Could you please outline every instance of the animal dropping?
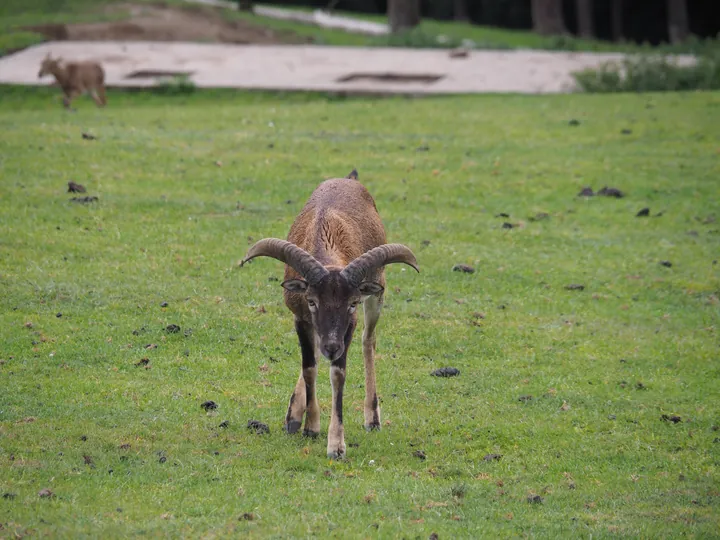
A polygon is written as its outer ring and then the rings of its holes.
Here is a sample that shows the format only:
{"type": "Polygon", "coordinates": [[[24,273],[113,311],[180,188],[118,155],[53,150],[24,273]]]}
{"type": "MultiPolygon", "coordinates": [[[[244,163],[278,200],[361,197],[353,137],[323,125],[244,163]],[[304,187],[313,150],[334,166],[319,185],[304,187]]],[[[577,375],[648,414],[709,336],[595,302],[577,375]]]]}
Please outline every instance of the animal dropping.
{"type": "Polygon", "coordinates": [[[471,274],[475,272],[475,269],[471,266],[464,264],[457,264],[453,266],[452,270],[454,271],[466,273],[470,273],[471,274]]]}
{"type": "Polygon", "coordinates": [[[320,409],[316,395],[317,366],[323,356],[329,361],[332,390],[331,418],[328,431],[327,456],[332,459],[344,458],[346,451],[343,418],[343,400],[347,355],[357,324],[357,307],[363,304],[364,326],[362,344],[365,372],[364,424],[367,430],[378,430],[381,426],[379,403],[376,387],[375,360],[376,328],[384,301],[385,283],[384,266],[394,263],[404,263],[419,271],[414,253],[403,244],[387,244],[385,230],[371,194],[359,181],[357,171],[353,170],[347,177],[326,180],[317,187],[291,226],[287,239],[265,238],[255,243],[241,262],[241,266],[258,256],[274,258],[285,264],[284,296],[285,304],[293,314],[301,351],[301,369],[299,378],[290,399],[284,423],[285,431],[290,434],[297,433],[305,420],[303,435],[314,437],[320,433],[320,409]]]}
{"type": "Polygon", "coordinates": [[[87,204],[91,203],[96,202],[99,200],[97,196],[87,196],[85,197],[74,197],[69,200],[72,202],[74,202],[83,204],[87,204]]]}
{"type": "Polygon", "coordinates": [[[452,377],[457,376],[461,373],[457,368],[451,367],[445,367],[434,370],[431,374],[431,376],[440,377],[452,377]]]}
{"type": "Polygon", "coordinates": [[[620,190],[616,188],[610,187],[605,186],[597,192],[597,195],[618,198],[624,197],[624,193],[620,190]]]}
{"type": "Polygon", "coordinates": [[[68,183],[68,190],[66,190],[70,193],[84,193],[86,192],[86,188],[82,185],[76,183],[72,181],[71,181],[69,182],[68,183]]]}
{"type": "Polygon", "coordinates": [[[207,400],[209,401],[206,401],[201,404],[201,408],[202,408],[206,411],[214,410],[218,408],[218,404],[211,400],[207,400]]]}
{"type": "Polygon", "coordinates": [[[256,434],[269,434],[270,430],[267,424],[260,422],[256,420],[249,420],[247,424],[247,429],[254,430],[256,434]]]}
{"type": "Polygon", "coordinates": [[[572,283],[574,284],[565,285],[565,289],[570,290],[574,290],[581,291],[585,289],[585,285],[572,283]]]}

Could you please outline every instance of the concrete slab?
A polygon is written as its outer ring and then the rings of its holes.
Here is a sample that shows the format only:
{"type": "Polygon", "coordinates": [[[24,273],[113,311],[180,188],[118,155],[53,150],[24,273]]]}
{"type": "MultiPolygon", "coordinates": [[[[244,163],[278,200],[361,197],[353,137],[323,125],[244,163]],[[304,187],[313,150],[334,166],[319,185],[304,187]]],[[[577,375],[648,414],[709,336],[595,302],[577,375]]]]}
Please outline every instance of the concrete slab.
{"type": "Polygon", "coordinates": [[[466,58],[451,58],[447,50],[310,46],[243,45],[147,42],[63,42],[44,43],[0,59],[0,83],[31,85],[46,85],[52,82],[48,79],[38,80],[37,73],[43,57],[50,52],[67,60],[97,60],[105,67],[107,85],[111,87],[150,87],[164,78],[159,76],[131,77],[137,71],[187,72],[196,86],[204,88],[227,88],[339,92],[343,93],[386,94],[532,93],[556,93],[573,91],[576,87],[570,72],[622,59],[620,54],[573,53],[525,50],[501,51],[470,51],[466,58]],[[396,78],[373,80],[372,75],[427,76],[436,80],[403,80],[396,78]]]}

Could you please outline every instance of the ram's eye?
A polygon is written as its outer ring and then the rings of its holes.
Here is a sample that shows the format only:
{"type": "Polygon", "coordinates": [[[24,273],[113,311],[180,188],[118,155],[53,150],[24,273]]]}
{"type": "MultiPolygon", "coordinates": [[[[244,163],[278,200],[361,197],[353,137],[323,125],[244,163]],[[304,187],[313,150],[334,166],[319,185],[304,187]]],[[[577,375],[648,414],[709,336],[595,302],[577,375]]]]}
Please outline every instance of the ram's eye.
{"type": "Polygon", "coordinates": [[[354,313],[356,310],[358,303],[356,302],[352,302],[349,307],[349,311],[350,313],[354,313]]]}
{"type": "Polygon", "coordinates": [[[308,300],[308,307],[311,309],[315,309],[317,306],[317,304],[312,300],[308,300]]]}

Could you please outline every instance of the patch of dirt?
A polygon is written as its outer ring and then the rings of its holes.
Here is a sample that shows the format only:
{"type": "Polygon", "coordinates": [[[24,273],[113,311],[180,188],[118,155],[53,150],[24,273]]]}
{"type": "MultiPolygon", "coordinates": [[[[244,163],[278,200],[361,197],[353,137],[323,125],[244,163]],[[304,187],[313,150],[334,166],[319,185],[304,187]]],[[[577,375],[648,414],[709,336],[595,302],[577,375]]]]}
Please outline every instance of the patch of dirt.
{"type": "Polygon", "coordinates": [[[251,44],[309,43],[313,40],[288,31],[277,31],[240,20],[229,21],[223,18],[219,10],[208,6],[171,6],[160,3],[141,5],[129,3],[109,6],[100,13],[106,16],[130,16],[121,21],[69,24],[50,24],[30,26],[24,29],[42,34],[49,40],[102,41],[118,40],[123,41],[150,41],[167,42],[178,41],[251,44]]]}

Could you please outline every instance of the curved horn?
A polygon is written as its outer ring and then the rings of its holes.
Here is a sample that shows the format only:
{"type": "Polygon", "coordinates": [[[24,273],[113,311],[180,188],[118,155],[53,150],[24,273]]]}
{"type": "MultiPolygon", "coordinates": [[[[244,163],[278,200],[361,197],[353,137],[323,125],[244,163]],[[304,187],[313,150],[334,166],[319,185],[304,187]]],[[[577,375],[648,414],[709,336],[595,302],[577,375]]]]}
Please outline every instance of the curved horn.
{"type": "Polygon", "coordinates": [[[249,250],[245,258],[241,261],[240,266],[252,259],[259,256],[265,256],[274,258],[288,265],[301,275],[305,280],[312,284],[319,282],[329,272],[314,257],[301,248],[290,242],[284,240],[272,238],[268,238],[257,241],[249,250]]]}
{"type": "Polygon", "coordinates": [[[391,263],[405,263],[412,267],[419,272],[416,259],[412,251],[407,246],[400,244],[385,244],[372,249],[349,263],[341,272],[349,282],[354,286],[358,286],[366,276],[370,272],[391,263]]]}

